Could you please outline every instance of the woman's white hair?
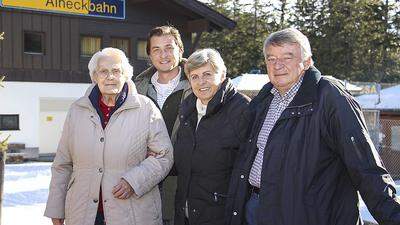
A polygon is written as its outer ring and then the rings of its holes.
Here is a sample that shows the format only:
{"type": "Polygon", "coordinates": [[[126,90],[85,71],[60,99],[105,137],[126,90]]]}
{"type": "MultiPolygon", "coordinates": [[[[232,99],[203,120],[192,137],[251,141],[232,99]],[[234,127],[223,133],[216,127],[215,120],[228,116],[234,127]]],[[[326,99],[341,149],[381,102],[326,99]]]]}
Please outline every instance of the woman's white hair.
{"type": "Polygon", "coordinates": [[[122,68],[122,74],[125,78],[126,76],[126,81],[130,80],[132,78],[133,74],[133,68],[130,64],[128,59],[125,54],[122,50],[115,48],[109,47],[101,50],[95,53],[90,60],[88,64],[88,66],[90,77],[92,81],[92,83],[96,83],[94,78],[96,70],[97,70],[98,66],[98,62],[101,58],[106,57],[116,57],[121,60],[122,68]]]}
{"type": "Polygon", "coordinates": [[[313,65],[312,54],[310,44],[308,39],[305,35],[295,28],[287,28],[273,33],[269,35],[264,42],[263,51],[265,59],[267,57],[267,53],[266,51],[267,47],[271,45],[280,46],[284,44],[299,44],[300,48],[301,48],[302,58],[303,61],[309,58],[311,59],[311,65],[313,65]]]}
{"type": "Polygon", "coordinates": [[[189,77],[190,72],[203,66],[208,63],[210,63],[210,64],[216,73],[220,74],[224,77],[226,76],[226,72],[227,70],[223,60],[219,52],[214,49],[208,48],[204,49],[202,49],[195,52],[190,56],[185,64],[185,69],[184,67],[185,74],[189,77]]]}

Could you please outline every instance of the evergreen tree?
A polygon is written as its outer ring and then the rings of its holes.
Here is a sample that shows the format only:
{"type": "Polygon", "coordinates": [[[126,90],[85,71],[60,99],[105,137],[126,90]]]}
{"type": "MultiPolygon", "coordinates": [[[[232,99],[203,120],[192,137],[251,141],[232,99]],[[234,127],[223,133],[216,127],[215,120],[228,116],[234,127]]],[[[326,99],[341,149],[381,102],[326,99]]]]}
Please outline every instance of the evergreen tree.
{"type": "Polygon", "coordinates": [[[245,5],[237,1],[231,1],[220,2],[222,1],[213,1],[209,2],[209,6],[220,12],[225,12],[225,15],[234,16],[237,23],[237,26],[232,30],[224,30],[219,32],[205,33],[200,42],[200,47],[205,48],[209,47],[214,48],[220,52],[228,69],[228,76],[234,77],[244,73],[246,73],[253,69],[260,69],[265,72],[264,60],[262,50],[263,42],[268,33],[278,30],[278,25],[275,20],[271,20],[272,16],[271,11],[266,8],[272,8],[272,4],[264,4],[258,1],[254,1],[254,3],[250,5],[245,5]],[[250,10],[245,10],[246,7],[250,7],[250,10]],[[227,6],[232,6],[231,8],[227,6]]]}
{"type": "Polygon", "coordinates": [[[341,79],[363,81],[386,82],[400,82],[400,0],[298,0],[293,3],[286,0],[278,0],[273,3],[257,0],[244,4],[238,0],[209,0],[209,5],[216,10],[232,18],[238,23],[234,30],[224,30],[220,32],[206,33],[200,43],[200,47],[213,47],[220,51],[227,65],[229,76],[236,76],[256,68],[265,72],[265,68],[262,50],[264,40],[271,32],[291,26],[298,28],[309,38],[312,48],[314,62],[323,74],[329,74],[341,79]],[[293,7],[288,6],[294,3],[293,7]]]}

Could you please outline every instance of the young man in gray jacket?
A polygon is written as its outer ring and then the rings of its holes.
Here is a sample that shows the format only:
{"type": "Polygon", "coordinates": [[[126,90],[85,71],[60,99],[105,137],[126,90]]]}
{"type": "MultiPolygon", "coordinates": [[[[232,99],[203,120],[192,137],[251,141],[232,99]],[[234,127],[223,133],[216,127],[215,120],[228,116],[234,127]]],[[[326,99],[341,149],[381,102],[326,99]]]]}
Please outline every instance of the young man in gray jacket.
{"type": "MultiPolygon", "coordinates": [[[[184,51],[183,44],[178,30],[171,26],[154,27],[148,34],[146,50],[152,64],[152,66],[137,76],[134,81],[139,93],[147,96],[153,100],[159,108],[166,124],[172,143],[174,143],[176,138],[176,132],[179,125],[178,112],[180,103],[191,93],[190,85],[184,74],[184,64],[186,60],[181,57],[184,51]]],[[[161,184],[160,188],[162,199],[162,207],[163,221],[164,225],[173,225],[174,211],[174,204],[176,188],[176,176],[169,175],[161,184]]]]}

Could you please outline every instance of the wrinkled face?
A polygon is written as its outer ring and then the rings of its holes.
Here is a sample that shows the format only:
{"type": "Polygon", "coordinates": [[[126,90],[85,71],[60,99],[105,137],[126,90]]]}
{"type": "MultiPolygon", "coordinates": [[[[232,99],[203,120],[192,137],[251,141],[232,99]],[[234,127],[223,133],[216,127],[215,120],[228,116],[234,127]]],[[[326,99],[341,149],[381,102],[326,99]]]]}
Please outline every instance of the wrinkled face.
{"type": "Polygon", "coordinates": [[[284,44],[280,46],[278,45],[271,45],[266,48],[266,57],[265,61],[267,66],[268,76],[271,82],[278,91],[282,94],[286,93],[300,78],[309,67],[310,66],[311,58],[309,58],[304,61],[302,59],[301,49],[300,45],[296,44],[284,44]]]}
{"type": "Polygon", "coordinates": [[[149,56],[154,67],[160,72],[170,72],[178,66],[180,58],[182,53],[175,41],[174,37],[171,35],[163,35],[161,36],[155,36],[151,37],[150,42],[150,54],[149,56]]]}
{"type": "Polygon", "coordinates": [[[201,67],[194,70],[190,71],[189,75],[189,79],[193,92],[196,96],[203,104],[207,105],[208,103],[216,93],[226,76],[221,73],[216,73],[211,65],[212,64],[207,63],[201,67]]]}
{"type": "Polygon", "coordinates": [[[116,56],[107,56],[99,59],[97,68],[95,72],[95,80],[97,83],[99,88],[102,95],[116,95],[121,92],[123,86],[126,81],[126,77],[123,74],[121,60],[116,56]]]}

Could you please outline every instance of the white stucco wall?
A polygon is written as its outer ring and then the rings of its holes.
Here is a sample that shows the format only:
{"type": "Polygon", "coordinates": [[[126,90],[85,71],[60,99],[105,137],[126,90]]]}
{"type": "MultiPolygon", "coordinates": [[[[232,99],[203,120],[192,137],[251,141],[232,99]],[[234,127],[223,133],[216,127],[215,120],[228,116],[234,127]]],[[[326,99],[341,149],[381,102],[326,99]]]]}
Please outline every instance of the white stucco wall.
{"type": "MultiPolygon", "coordinates": [[[[0,88],[0,114],[19,114],[20,130],[18,131],[1,131],[3,136],[11,134],[10,142],[24,143],[28,147],[39,147],[40,143],[40,135],[49,135],[48,137],[52,139],[53,144],[55,139],[59,138],[59,132],[47,134],[40,130],[41,124],[40,119],[40,115],[45,116],[54,114],[54,108],[57,112],[54,115],[58,115],[55,119],[53,124],[57,127],[61,127],[65,117],[66,110],[73,101],[84,95],[86,90],[90,84],[62,83],[19,82],[3,82],[4,88],[0,88]]],[[[47,148],[51,148],[50,143],[44,144],[47,148]]],[[[50,130],[44,132],[49,132],[50,130]]]]}

